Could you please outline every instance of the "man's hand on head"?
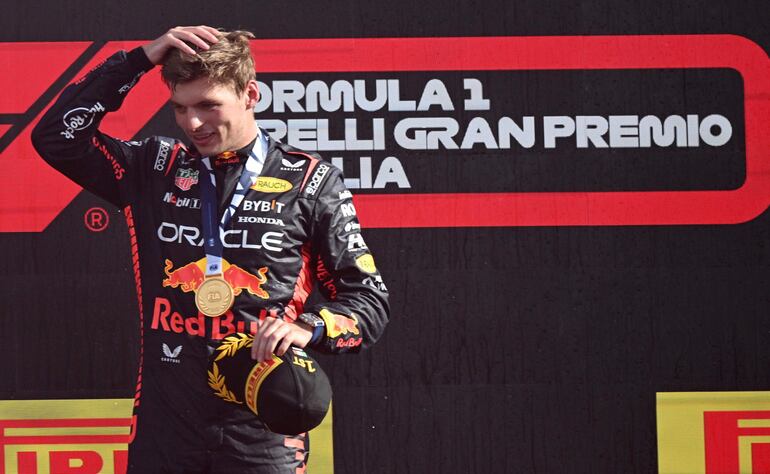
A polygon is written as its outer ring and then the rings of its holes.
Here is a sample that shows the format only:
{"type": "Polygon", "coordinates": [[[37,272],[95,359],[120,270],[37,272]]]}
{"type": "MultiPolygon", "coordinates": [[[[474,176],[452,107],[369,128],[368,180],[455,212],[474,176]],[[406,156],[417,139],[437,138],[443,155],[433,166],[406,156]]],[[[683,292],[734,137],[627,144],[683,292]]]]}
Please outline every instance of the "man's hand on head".
{"type": "Polygon", "coordinates": [[[150,43],[143,45],[142,47],[149,60],[156,65],[160,64],[165,56],[171,48],[176,48],[187,54],[194,55],[198,53],[189,45],[191,44],[203,50],[208,50],[211,44],[218,42],[221,32],[211,27],[203,25],[197,26],[174,27],[163,35],[150,43]]]}
{"type": "Polygon", "coordinates": [[[309,326],[299,321],[292,323],[287,322],[281,319],[268,317],[259,323],[258,331],[254,336],[251,354],[253,359],[263,362],[270,359],[274,353],[279,356],[283,355],[289,348],[292,345],[302,348],[306,347],[312,338],[313,332],[309,326]]]}

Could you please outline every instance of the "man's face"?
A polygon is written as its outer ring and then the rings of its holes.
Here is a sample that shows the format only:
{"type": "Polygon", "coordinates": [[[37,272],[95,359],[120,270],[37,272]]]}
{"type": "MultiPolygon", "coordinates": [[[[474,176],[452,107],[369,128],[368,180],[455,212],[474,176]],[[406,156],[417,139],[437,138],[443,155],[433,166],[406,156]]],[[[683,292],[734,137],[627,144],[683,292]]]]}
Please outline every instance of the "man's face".
{"type": "Polygon", "coordinates": [[[244,92],[240,95],[236,93],[233,86],[213,83],[204,77],[185,83],[178,84],[172,89],[171,101],[174,109],[176,122],[203,156],[212,156],[230,150],[235,150],[247,145],[256,135],[256,128],[253,115],[253,108],[258,97],[256,81],[251,81],[244,92]]]}

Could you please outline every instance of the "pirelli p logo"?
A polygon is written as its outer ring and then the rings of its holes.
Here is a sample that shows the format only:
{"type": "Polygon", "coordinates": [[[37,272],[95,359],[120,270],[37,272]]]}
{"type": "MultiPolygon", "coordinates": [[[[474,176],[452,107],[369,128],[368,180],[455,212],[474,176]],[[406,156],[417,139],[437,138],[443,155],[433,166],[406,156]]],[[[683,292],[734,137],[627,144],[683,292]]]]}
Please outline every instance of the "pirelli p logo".
{"type": "Polygon", "coordinates": [[[705,447],[706,457],[706,470],[707,474],[727,472],[752,473],[757,474],[770,472],[770,410],[762,411],[710,411],[704,412],[705,447]]]}
{"type": "Polygon", "coordinates": [[[660,474],[688,473],[721,474],[757,474],[770,472],[770,392],[700,392],[696,393],[657,393],[658,449],[660,474]]]}

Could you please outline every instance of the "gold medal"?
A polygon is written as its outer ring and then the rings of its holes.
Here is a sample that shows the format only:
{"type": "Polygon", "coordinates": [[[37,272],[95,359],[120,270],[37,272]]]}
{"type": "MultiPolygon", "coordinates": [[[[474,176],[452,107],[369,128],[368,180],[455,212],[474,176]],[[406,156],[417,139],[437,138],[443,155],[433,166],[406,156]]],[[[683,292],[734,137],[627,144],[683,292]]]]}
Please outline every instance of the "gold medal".
{"type": "Polygon", "coordinates": [[[218,317],[225,313],[232,305],[234,298],[234,293],[232,288],[229,283],[219,276],[214,276],[204,280],[195,293],[195,303],[200,312],[206,316],[211,317],[218,317]]]}

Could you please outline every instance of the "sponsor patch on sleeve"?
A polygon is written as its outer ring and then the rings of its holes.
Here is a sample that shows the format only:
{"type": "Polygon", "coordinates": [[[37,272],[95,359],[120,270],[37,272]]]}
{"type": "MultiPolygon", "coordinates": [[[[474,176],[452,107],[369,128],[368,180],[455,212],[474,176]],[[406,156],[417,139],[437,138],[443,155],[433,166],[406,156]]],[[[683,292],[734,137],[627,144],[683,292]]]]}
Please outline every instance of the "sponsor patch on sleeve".
{"type": "Polygon", "coordinates": [[[320,163],[317,167],[308,182],[304,189],[304,193],[309,196],[314,196],[317,192],[321,185],[325,177],[328,173],[330,169],[330,166],[324,163],[320,163]]]}
{"type": "Polygon", "coordinates": [[[373,274],[377,272],[377,269],[375,265],[374,260],[372,254],[366,253],[356,258],[355,262],[358,268],[367,273],[373,274]]]}
{"type": "Polygon", "coordinates": [[[164,140],[159,140],[159,146],[158,151],[155,159],[153,169],[156,171],[163,172],[166,168],[169,158],[172,147],[171,143],[164,140]]]}

